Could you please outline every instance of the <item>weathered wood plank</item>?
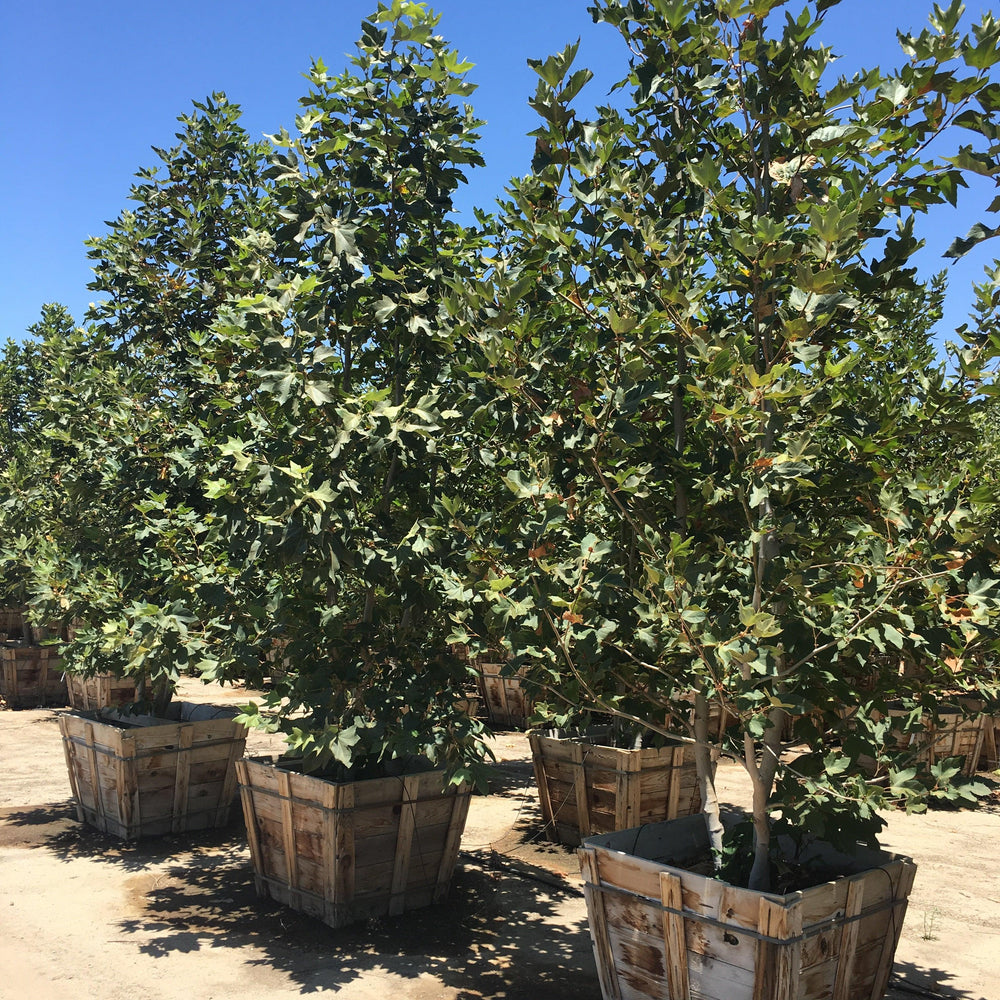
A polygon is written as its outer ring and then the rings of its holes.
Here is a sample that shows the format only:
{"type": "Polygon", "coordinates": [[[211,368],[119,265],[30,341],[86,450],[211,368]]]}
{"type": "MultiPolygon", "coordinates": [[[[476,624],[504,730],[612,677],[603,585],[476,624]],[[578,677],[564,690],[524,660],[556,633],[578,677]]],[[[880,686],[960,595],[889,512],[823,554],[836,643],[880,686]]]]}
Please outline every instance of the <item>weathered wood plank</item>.
{"type": "Polygon", "coordinates": [[[427,772],[337,785],[314,776],[296,774],[250,761],[240,771],[248,827],[254,822],[259,832],[260,862],[254,861],[256,873],[269,896],[337,927],[371,915],[388,915],[441,899],[450,881],[467,812],[470,788],[443,788],[442,772],[427,772]],[[295,819],[294,837],[289,838],[286,831],[289,810],[295,819]],[[293,869],[298,879],[293,887],[291,876],[293,869]]]}
{"type": "Polygon", "coordinates": [[[666,957],[666,977],[671,1000],[690,1000],[686,940],[681,881],[675,874],[665,871],[660,873],[661,902],[664,908],[662,918],[663,934],[666,957]]]}

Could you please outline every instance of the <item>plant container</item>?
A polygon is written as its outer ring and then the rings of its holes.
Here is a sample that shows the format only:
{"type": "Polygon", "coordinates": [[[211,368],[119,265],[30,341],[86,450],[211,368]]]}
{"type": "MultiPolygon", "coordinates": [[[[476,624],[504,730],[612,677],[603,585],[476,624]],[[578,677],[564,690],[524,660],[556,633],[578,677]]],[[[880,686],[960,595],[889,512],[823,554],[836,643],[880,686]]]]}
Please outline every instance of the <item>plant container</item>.
{"type": "Polygon", "coordinates": [[[235,762],[245,753],[246,728],[232,720],[232,710],[201,704],[173,703],[164,718],[136,715],[110,709],[94,712],[69,713],[59,717],[71,785],[79,819],[107,833],[128,840],[226,825],[236,790],[235,762]]]}
{"type": "Polygon", "coordinates": [[[711,870],[704,817],[693,816],[586,839],[579,852],[593,943],[604,1000],[881,1000],[886,990],[916,868],[908,858],[864,849],[849,857],[817,844],[806,861],[826,872],[818,884],[787,894],[765,893],[733,886],[694,869],[711,870]]]}
{"type": "Polygon", "coordinates": [[[474,666],[478,673],[481,696],[491,725],[495,728],[507,728],[524,729],[533,710],[533,703],[525,688],[524,667],[512,674],[505,672],[506,664],[498,659],[495,663],[491,658],[482,657],[475,659],[474,666]]]}
{"type": "Polygon", "coordinates": [[[553,732],[528,734],[543,819],[557,843],[578,846],[583,838],[700,812],[701,802],[693,745],[674,744],[660,747],[625,749],[611,746],[605,733],[595,730],[578,737],[553,732]]]}
{"type": "Polygon", "coordinates": [[[17,607],[0,607],[0,641],[15,640],[23,639],[25,634],[24,609],[17,607]]]}
{"type": "Polygon", "coordinates": [[[66,680],[69,705],[76,711],[94,711],[99,709],[120,707],[136,700],[136,687],[133,679],[117,677],[113,674],[102,674],[89,677],[67,673],[66,680]]]}
{"type": "Polygon", "coordinates": [[[62,661],[54,648],[12,644],[7,644],[0,651],[0,694],[11,708],[33,708],[48,705],[65,705],[67,701],[66,685],[62,671],[62,661]]]}
{"type": "Polygon", "coordinates": [[[890,719],[898,719],[901,724],[892,726],[892,736],[898,747],[909,747],[916,756],[916,761],[928,768],[942,759],[956,757],[963,759],[962,774],[970,777],[976,772],[984,747],[989,745],[987,730],[993,728],[993,720],[985,714],[957,709],[950,711],[945,707],[939,707],[937,723],[928,718],[923,719],[922,729],[915,732],[902,732],[902,720],[909,714],[903,710],[890,708],[889,713],[890,719]]]}
{"type": "Polygon", "coordinates": [[[448,893],[469,808],[471,787],[447,785],[440,769],[340,782],[299,772],[292,761],[241,760],[237,769],[257,892],[336,927],[373,917],[393,915],[442,901],[448,893]]]}

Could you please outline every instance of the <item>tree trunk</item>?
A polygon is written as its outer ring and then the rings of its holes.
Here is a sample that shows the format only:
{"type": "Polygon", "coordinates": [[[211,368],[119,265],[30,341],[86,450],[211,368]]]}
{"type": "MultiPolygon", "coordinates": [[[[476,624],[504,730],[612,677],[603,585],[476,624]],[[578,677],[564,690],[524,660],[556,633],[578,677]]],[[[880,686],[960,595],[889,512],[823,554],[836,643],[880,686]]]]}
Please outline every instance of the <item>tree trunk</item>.
{"type": "Polygon", "coordinates": [[[722,857],[724,831],[721,821],[719,803],[715,788],[711,749],[709,738],[709,701],[703,694],[699,693],[695,695],[694,721],[696,770],[701,796],[702,810],[716,867],[720,865],[722,857]]]}

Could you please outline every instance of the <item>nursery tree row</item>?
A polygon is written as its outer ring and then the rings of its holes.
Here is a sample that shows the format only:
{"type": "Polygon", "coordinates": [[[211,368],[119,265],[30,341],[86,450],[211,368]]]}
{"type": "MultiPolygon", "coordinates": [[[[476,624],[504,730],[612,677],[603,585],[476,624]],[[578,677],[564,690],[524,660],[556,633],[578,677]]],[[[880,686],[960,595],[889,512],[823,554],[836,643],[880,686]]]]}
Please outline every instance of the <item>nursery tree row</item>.
{"type": "MultiPolygon", "coordinates": [[[[316,61],[292,130],[256,142],[241,128],[239,108],[217,93],[181,118],[176,143],[139,174],[128,207],[90,247],[99,301],[77,329],[58,307],[47,307],[34,340],[6,354],[0,385],[9,416],[2,430],[4,587],[40,617],[78,622],[67,656],[73,670],[135,673],[158,698],[188,669],[208,679],[261,683],[271,654],[292,668],[249,717],[282,730],[315,767],[358,768],[417,752],[473,776],[486,753],[483,726],[456,703],[471,680],[454,644],[503,649],[537,694],[539,717],[564,726],[608,715],[633,737],[692,739],[701,749],[701,787],[715,831],[708,723],[724,710],[737,720],[722,746],[744,763],[754,789],[757,884],[775,831],[808,831],[848,843],[875,838],[880,805],[975,796],[952,761],[922,769],[888,728],[893,708],[914,732],[946,704],[977,712],[996,700],[995,409],[1000,263],[988,262],[973,320],[944,353],[932,341],[945,279],[921,280],[911,263],[929,214],[967,197],[967,176],[1000,177],[1000,27],[989,14],[970,26],[958,3],[932,7],[926,31],[900,37],[899,69],[840,78],[822,35],[829,0],[792,8],[780,0],[600,0],[593,16],[622,33],[622,81],[605,107],[584,104],[589,71],[575,65],[576,46],[537,62],[535,156],[495,205],[463,221],[453,211],[454,192],[480,162],[470,71],[424,5],[395,2],[365,21],[353,64],[339,75],[316,61]]],[[[999,195],[948,254],[986,253],[999,195]]]]}

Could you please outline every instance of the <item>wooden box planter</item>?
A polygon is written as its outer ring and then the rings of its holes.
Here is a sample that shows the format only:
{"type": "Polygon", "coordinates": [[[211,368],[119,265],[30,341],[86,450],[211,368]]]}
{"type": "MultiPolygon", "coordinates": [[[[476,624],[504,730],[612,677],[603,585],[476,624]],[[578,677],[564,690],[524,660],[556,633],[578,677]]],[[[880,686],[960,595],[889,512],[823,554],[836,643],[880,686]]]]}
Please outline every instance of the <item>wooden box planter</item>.
{"type": "MultiPolygon", "coordinates": [[[[587,736],[574,738],[550,732],[528,734],[530,743],[543,820],[557,842],[575,847],[588,836],[689,815],[701,811],[701,801],[693,747],[689,745],[670,745],[659,748],[621,749],[589,741],[587,736]]],[[[597,742],[600,737],[595,733],[591,738],[597,742]]]]}
{"type": "Polygon", "coordinates": [[[243,759],[237,768],[258,895],[274,899],[337,928],[366,918],[396,914],[442,901],[448,893],[468,812],[471,790],[467,785],[445,787],[441,770],[340,783],[293,771],[291,762],[266,763],[243,759]]]}
{"type": "Polygon", "coordinates": [[[471,692],[455,700],[455,708],[472,718],[478,717],[481,707],[481,698],[479,694],[471,692]]]}
{"type": "Polygon", "coordinates": [[[462,644],[455,644],[450,647],[451,653],[470,665],[475,674],[478,691],[477,714],[480,708],[485,708],[490,725],[495,728],[507,728],[524,729],[533,710],[533,702],[524,689],[524,668],[511,675],[504,674],[506,655],[502,649],[491,650],[484,654],[470,658],[468,647],[462,644]]]}
{"type": "Polygon", "coordinates": [[[71,708],[78,711],[90,711],[110,707],[120,707],[136,700],[136,687],[134,681],[128,678],[120,678],[112,674],[105,674],[86,677],[67,673],[66,678],[68,700],[71,708]]]}
{"type": "Polygon", "coordinates": [[[981,771],[995,771],[1000,769],[1000,716],[986,716],[983,722],[983,740],[977,769],[981,771]]]}
{"type": "Polygon", "coordinates": [[[22,608],[10,607],[0,607],[0,641],[9,640],[19,640],[23,638],[25,633],[25,626],[22,608]]]}
{"type": "MultiPolygon", "coordinates": [[[[899,746],[911,746],[916,753],[918,761],[928,767],[945,758],[954,757],[964,758],[962,774],[970,777],[976,772],[987,736],[987,728],[992,726],[992,719],[984,714],[970,715],[958,711],[950,712],[939,710],[940,724],[936,725],[925,719],[923,732],[904,733],[893,727],[893,734],[899,746]]],[[[889,717],[904,718],[908,713],[890,708],[889,717]]]]}
{"type": "Polygon", "coordinates": [[[479,675],[480,691],[490,724],[497,728],[513,728],[522,729],[526,727],[527,721],[533,710],[533,704],[525,689],[523,668],[517,674],[509,675],[503,673],[505,666],[504,662],[488,662],[481,657],[474,663],[479,675]]]}
{"type": "Polygon", "coordinates": [[[48,705],[65,705],[67,701],[66,686],[62,671],[62,662],[54,648],[19,645],[10,645],[0,649],[0,693],[11,708],[32,708],[48,705]]]}
{"type": "Polygon", "coordinates": [[[688,870],[686,866],[703,857],[709,845],[703,817],[692,817],[588,839],[580,851],[589,919],[604,1000],[858,1000],[879,1000],[885,993],[916,867],[909,859],[866,850],[850,858],[817,847],[816,858],[843,875],[801,891],[780,895],[746,890],[688,870]]]}
{"type": "Polygon", "coordinates": [[[272,639],[270,645],[264,653],[265,661],[268,665],[268,671],[272,683],[287,677],[291,670],[291,659],[286,652],[291,640],[287,639],[272,639]]]}
{"type": "Polygon", "coordinates": [[[30,634],[32,642],[37,645],[41,645],[67,639],[68,631],[58,622],[52,622],[46,625],[25,624],[25,634],[30,634]]]}
{"type": "Polygon", "coordinates": [[[236,789],[235,763],[244,753],[247,729],[233,721],[231,710],[189,703],[174,703],[167,714],[177,716],[173,719],[133,716],[112,710],[62,715],[60,722],[69,775],[79,820],[125,840],[204,829],[227,824],[236,789]]]}

